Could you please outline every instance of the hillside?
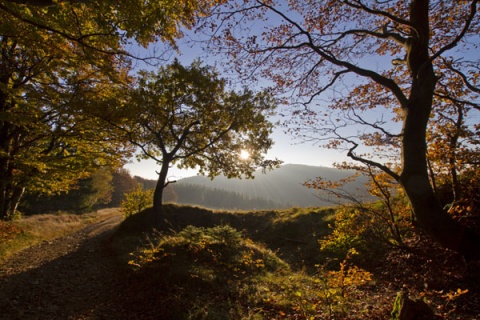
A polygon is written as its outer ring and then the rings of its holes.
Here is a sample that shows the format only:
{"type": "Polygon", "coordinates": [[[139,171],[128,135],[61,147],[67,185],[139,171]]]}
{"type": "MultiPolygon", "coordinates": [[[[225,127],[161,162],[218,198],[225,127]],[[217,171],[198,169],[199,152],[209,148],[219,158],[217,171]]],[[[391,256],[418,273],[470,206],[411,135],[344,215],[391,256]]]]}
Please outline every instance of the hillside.
{"type": "MultiPolygon", "coordinates": [[[[440,248],[426,238],[412,235],[405,239],[405,246],[397,247],[364,234],[361,239],[366,242],[363,248],[345,256],[338,252],[321,250],[318,242],[331,234],[331,226],[338,213],[335,208],[317,208],[232,212],[169,204],[164,207],[162,221],[158,220],[153,210],[147,209],[120,222],[123,214],[117,209],[97,213],[91,223],[55,239],[50,238],[15,253],[0,263],[0,319],[119,319],[151,320],[156,319],[305,319],[380,320],[389,319],[399,292],[408,293],[411,303],[423,307],[414,311],[418,317],[408,319],[468,320],[480,319],[480,270],[478,262],[464,260],[453,252],[440,248]]],[[[45,234],[60,217],[56,214],[0,223],[0,257],[6,244],[45,234]],[[21,228],[21,232],[9,232],[21,228]]],[[[73,215],[63,217],[62,221],[78,218],[73,215]]]]}
{"type": "MultiPolygon", "coordinates": [[[[335,168],[301,165],[288,164],[264,174],[260,170],[256,172],[253,179],[229,179],[223,176],[219,176],[212,180],[207,177],[199,176],[191,177],[180,180],[172,187],[176,190],[176,186],[187,185],[194,185],[233,192],[241,195],[247,198],[260,198],[272,203],[276,203],[276,208],[323,206],[332,205],[326,194],[322,194],[317,191],[306,188],[303,184],[306,181],[321,177],[326,180],[335,181],[346,178],[354,174],[354,171],[339,170],[335,168]]],[[[352,193],[357,194],[359,198],[369,199],[364,184],[366,178],[359,177],[355,182],[346,186],[347,190],[352,193]]],[[[182,197],[179,193],[178,202],[182,204],[182,197]]]]}

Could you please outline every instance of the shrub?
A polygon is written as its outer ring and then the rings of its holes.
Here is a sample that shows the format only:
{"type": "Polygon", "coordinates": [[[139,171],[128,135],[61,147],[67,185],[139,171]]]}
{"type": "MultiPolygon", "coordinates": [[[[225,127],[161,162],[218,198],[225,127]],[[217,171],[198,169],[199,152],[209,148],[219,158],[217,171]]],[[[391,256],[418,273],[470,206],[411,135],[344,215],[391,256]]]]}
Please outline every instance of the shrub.
{"type": "Polygon", "coordinates": [[[391,198],[388,205],[380,201],[359,206],[357,205],[340,207],[337,211],[334,224],[329,226],[333,231],[323,239],[319,241],[321,250],[333,255],[339,259],[343,259],[350,249],[355,249],[363,254],[363,259],[368,259],[368,255],[374,255],[388,246],[405,246],[403,239],[412,229],[412,225],[410,221],[410,208],[406,202],[406,198],[401,195],[391,198]]]}
{"type": "Polygon", "coordinates": [[[2,221],[0,219],[0,242],[6,242],[12,240],[19,234],[22,232],[21,229],[16,226],[10,222],[2,221]]]}
{"type": "Polygon", "coordinates": [[[337,212],[334,225],[329,225],[333,229],[331,234],[319,241],[321,250],[327,251],[333,253],[334,256],[338,258],[342,258],[346,256],[350,249],[354,249],[362,251],[367,247],[365,238],[370,222],[367,216],[357,209],[349,207],[342,207],[337,212]]]}
{"type": "Polygon", "coordinates": [[[121,204],[122,209],[125,217],[126,218],[132,215],[140,212],[144,209],[152,205],[153,201],[153,190],[143,190],[142,186],[138,185],[135,190],[125,195],[125,200],[121,204]]]}
{"type": "Polygon", "coordinates": [[[171,236],[164,236],[158,234],[148,237],[148,245],[138,249],[133,255],[134,259],[128,263],[134,266],[141,267],[151,262],[158,261],[166,262],[171,257],[176,257],[173,262],[190,267],[190,273],[201,273],[205,270],[216,271],[218,275],[225,275],[237,278],[252,272],[274,271],[280,268],[288,268],[288,266],[270,251],[255,244],[250,239],[244,239],[242,233],[229,226],[218,226],[211,228],[188,226],[185,229],[171,236]]]}

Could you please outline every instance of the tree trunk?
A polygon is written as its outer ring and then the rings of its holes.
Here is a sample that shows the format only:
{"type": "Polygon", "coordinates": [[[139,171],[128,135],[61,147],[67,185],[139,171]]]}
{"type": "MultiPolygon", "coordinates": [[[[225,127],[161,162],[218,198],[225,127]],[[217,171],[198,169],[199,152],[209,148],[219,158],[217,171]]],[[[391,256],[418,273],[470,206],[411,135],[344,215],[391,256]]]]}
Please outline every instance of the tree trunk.
{"type": "Polygon", "coordinates": [[[22,197],[24,193],[25,189],[24,187],[15,187],[12,193],[11,199],[10,201],[10,205],[8,209],[9,212],[7,214],[12,217],[15,216],[18,206],[22,197]]]}
{"type": "Polygon", "coordinates": [[[156,217],[160,217],[162,212],[163,198],[163,191],[166,185],[167,176],[169,168],[170,162],[170,160],[166,157],[164,157],[159,175],[154,193],[153,200],[153,207],[156,217]]]}
{"type": "Polygon", "coordinates": [[[21,195],[15,199],[13,197],[13,192],[15,189],[12,183],[13,177],[13,173],[11,163],[6,159],[0,159],[0,211],[0,220],[4,220],[9,218],[15,212],[11,212],[13,207],[16,211],[21,195]]]}
{"type": "Polygon", "coordinates": [[[15,214],[21,199],[24,193],[25,189],[24,187],[19,187],[13,186],[6,181],[2,180],[0,184],[0,220],[7,220],[14,216],[15,214]]]}
{"type": "Polygon", "coordinates": [[[394,307],[391,313],[391,320],[433,320],[437,318],[432,310],[424,301],[420,300],[411,300],[406,293],[402,292],[398,293],[394,303],[394,307]]]}
{"type": "Polygon", "coordinates": [[[0,220],[4,220],[8,217],[7,210],[8,205],[7,200],[7,184],[3,177],[0,177],[0,220]]]}
{"type": "Polygon", "coordinates": [[[429,59],[428,48],[429,35],[428,14],[428,0],[413,0],[411,10],[411,21],[415,29],[411,36],[412,41],[407,53],[408,63],[412,77],[412,85],[407,105],[404,110],[404,119],[402,149],[402,171],[400,182],[405,190],[412,206],[416,225],[426,232],[445,247],[458,251],[468,257],[480,257],[480,237],[453,220],[449,214],[445,212],[438,201],[430,183],[428,174],[427,159],[426,131],[432,107],[434,91],[437,79],[434,73],[432,63],[429,59]]]}

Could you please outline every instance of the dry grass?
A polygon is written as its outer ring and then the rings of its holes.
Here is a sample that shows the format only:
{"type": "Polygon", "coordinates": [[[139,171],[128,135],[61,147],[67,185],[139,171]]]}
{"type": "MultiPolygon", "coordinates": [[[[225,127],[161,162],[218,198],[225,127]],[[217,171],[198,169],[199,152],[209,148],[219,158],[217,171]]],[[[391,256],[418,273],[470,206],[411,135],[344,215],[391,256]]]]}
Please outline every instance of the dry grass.
{"type": "Polygon", "coordinates": [[[120,208],[109,208],[94,212],[80,215],[59,213],[60,214],[44,214],[29,216],[16,221],[2,222],[0,233],[0,261],[3,261],[14,254],[26,248],[41,242],[51,240],[65,235],[80,229],[87,225],[114,215],[122,215],[120,208]]]}

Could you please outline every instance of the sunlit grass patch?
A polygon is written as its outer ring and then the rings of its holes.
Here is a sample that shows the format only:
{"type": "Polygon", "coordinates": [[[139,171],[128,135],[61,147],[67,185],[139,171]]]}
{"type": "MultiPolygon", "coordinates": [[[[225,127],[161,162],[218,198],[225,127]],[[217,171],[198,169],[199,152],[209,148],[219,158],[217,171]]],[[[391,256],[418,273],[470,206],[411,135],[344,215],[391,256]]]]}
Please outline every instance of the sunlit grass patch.
{"type": "Polygon", "coordinates": [[[289,266],[268,249],[244,237],[242,233],[229,226],[224,225],[210,228],[188,226],[177,233],[167,235],[157,234],[150,235],[144,242],[144,246],[136,250],[130,263],[138,272],[161,288],[168,288],[171,301],[168,305],[175,305],[177,313],[171,316],[180,319],[186,318],[243,319],[248,313],[249,297],[241,295],[242,288],[257,277],[270,273],[285,274],[289,272],[289,266]]]}
{"type": "Polygon", "coordinates": [[[232,277],[238,278],[247,273],[254,272],[275,271],[282,268],[288,269],[288,265],[277,257],[269,250],[244,237],[240,232],[229,226],[225,225],[208,228],[189,226],[179,232],[172,235],[163,236],[160,234],[148,237],[148,245],[137,250],[130,264],[137,267],[141,267],[151,263],[157,262],[161,264],[174,258],[171,262],[184,266],[188,265],[194,277],[199,277],[204,269],[217,271],[221,274],[227,274],[232,277]]]}
{"type": "Polygon", "coordinates": [[[97,212],[79,215],[75,214],[66,214],[62,213],[54,214],[44,214],[28,216],[18,220],[10,221],[0,221],[0,262],[14,254],[28,247],[44,241],[48,241],[75,231],[93,222],[111,215],[115,215],[120,214],[119,209],[113,208],[111,209],[104,209],[97,212]]]}

